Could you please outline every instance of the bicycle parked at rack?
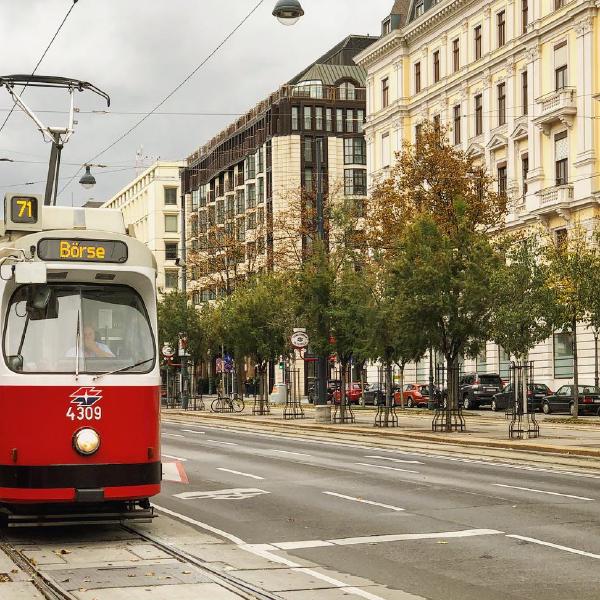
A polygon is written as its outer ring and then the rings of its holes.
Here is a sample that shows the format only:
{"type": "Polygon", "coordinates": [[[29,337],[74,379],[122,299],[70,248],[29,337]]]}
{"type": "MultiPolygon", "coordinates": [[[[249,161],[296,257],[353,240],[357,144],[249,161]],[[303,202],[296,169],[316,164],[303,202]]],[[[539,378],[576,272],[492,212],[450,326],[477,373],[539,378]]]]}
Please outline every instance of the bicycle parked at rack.
{"type": "Polygon", "coordinates": [[[243,412],[245,405],[244,400],[236,394],[233,398],[220,396],[213,400],[211,404],[211,412],[243,412]]]}

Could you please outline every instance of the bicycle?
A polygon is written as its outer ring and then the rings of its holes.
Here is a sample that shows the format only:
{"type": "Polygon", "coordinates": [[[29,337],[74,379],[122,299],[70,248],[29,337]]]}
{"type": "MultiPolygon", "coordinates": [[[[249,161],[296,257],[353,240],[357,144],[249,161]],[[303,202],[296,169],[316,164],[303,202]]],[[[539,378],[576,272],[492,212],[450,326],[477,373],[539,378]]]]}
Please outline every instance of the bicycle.
{"type": "Polygon", "coordinates": [[[239,413],[243,411],[245,407],[244,400],[236,394],[233,398],[225,397],[220,396],[213,400],[211,404],[211,412],[235,412],[239,413]]]}

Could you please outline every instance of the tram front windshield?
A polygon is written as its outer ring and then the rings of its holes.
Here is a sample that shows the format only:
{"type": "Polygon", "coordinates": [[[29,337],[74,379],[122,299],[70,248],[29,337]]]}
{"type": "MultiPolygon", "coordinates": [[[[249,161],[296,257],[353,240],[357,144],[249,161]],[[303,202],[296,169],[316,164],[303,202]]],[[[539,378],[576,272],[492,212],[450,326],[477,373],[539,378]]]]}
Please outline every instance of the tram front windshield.
{"type": "Polygon", "coordinates": [[[126,286],[101,287],[78,285],[58,285],[46,286],[26,285],[19,288],[13,295],[9,304],[4,335],[4,353],[8,366],[14,371],[30,373],[104,373],[116,371],[123,373],[147,373],[153,369],[155,358],[154,342],[148,317],[141,298],[133,289],[126,286]]]}

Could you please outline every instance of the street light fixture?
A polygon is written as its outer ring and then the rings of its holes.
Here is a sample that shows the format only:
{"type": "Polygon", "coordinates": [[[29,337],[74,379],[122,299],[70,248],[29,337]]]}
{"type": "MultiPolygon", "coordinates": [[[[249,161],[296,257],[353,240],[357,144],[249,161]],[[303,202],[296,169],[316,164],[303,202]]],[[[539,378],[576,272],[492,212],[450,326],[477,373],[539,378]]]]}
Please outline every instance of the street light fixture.
{"type": "Polygon", "coordinates": [[[91,189],[96,183],[95,177],[91,174],[90,170],[91,166],[89,165],[85,165],[85,169],[86,169],[85,173],[78,182],[86,189],[91,189]]]}
{"type": "Polygon", "coordinates": [[[278,0],[272,13],[278,20],[282,24],[288,26],[296,24],[300,18],[305,14],[299,1],[297,0],[278,0]]]}

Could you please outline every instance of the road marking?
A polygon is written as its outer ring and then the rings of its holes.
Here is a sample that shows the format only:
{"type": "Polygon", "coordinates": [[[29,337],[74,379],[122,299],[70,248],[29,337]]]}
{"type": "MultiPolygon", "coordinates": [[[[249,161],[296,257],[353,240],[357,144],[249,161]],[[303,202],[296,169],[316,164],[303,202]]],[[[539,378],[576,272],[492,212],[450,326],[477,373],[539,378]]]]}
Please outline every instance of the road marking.
{"type": "Polygon", "coordinates": [[[506,537],[517,539],[540,545],[549,547],[565,551],[571,553],[596,559],[600,559],[600,555],[573,548],[560,545],[533,538],[517,535],[507,535],[506,537]]]}
{"type": "Polygon", "coordinates": [[[209,442],[224,445],[234,446],[238,446],[238,444],[236,443],[223,441],[217,440],[208,439],[205,441],[209,442]]]}
{"type": "Polygon", "coordinates": [[[565,494],[549,491],[535,489],[524,487],[515,486],[503,484],[492,484],[498,487],[514,489],[518,490],[544,494],[569,498],[586,501],[594,501],[594,499],[575,495],[565,494]]]}
{"type": "Polygon", "coordinates": [[[180,434],[169,433],[167,432],[163,432],[162,435],[163,436],[178,437],[183,438],[184,436],[180,434]]]}
{"type": "Polygon", "coordinates": [[[423,465],[424,463],[420,461],[416,460],[409,460],[386,457],[374,455],[369,455],[364,458],[384,460],[398,463],[415,464],[423,465]]]}
{"type": "Polygon", "coordinates": [[[200,431],[188,429],[181,429],[182,432],[198,434],[205,434],[205,432],[204,431],[200,431]]]}
{"type": "Polygon", "coordinates": [[[291,455],[293,455],[305,457],[311,457],[311,455],[303,453],[289,451],[283,450],[272,449],[268,451],[279,453],[291,455]]]}
{"type": "Polygon", "coordinates": [[[324,491],[323,494],[329,495],[343,499],[349,500],[380,507],[395,511],[403,511],[406,509],[398,507],[373,501],[355,497],[345,495],[333,492],[328,491],[324,491]]]}
{"type": "Polygon", "coordinates": [[[387,466],[377,465],[366,463],[354,463],[357,465],[364,466],[381,469],[388,470],[403,472],[410,473],[419,474],[419,471],[418,471],[387,466]]]}
{"type": "Polygon", "coordinates": [[[187,462],[188,459],[163,453],[161,456],[164,457],[169,458],[183,462],[187,462]]]}
{"type": "Polygon", "coordinates": [[[197,499],[232,500],[240,500],[249,499],[261,495],[269,494],[270,492],[255,488],[236,488],[234,489],[230,489],[196,492],[186,492],[172,495],[175,497],[186,500],[197,499]]]}
{"type": "Polygon", "coordinates": [[[173,462],[167,462],[162,464],[162,480],[167,481],[185,484],[189,484],[188,478],[184,468],[180,461],[173,462]]]}
{"type": "Polygon", "coordinates": [[[265,478],[255,475],[225,468],[217,468],[217,470],[230,473],[255,479],[259,480],[263,480],[265,478]]]}
{"type": "Polygon", "coordinates": [[[288,550],[332,546],[343,546],[403,541],[434,539],[450,539],[502,534],[503,532],[497,530],[487,529],[471,529],[457,531],[410,534],[392,534],[333,539],[327,540],[314,540],[290,542],[281,542],[269,544],[271,546],[283,550],[288,550]]]}
{"type": "MultiPolygon", "coordinates": [[[[163,507],[153,504],[155,509],[168,515],[195,526],[204,529],[231,541],[242,549],[255,555],[289,567],[295,570],[309,574],[315,578],[328,583],[336,587],[368,600],[385,600],[384,598],[373,594],[367,591],[354,587],[320,572],[309,569],[284,557],[281,557],[269,551],[275,549],[273,546],[264,544],[248,544],[236,536],[227,532],[220,530],[209,525],[163,507]]],[[[406,600],[425,600],[421,597],[405,593],[406,600]]]]}

